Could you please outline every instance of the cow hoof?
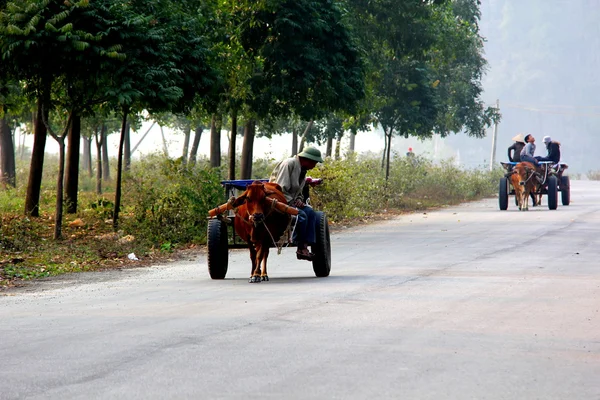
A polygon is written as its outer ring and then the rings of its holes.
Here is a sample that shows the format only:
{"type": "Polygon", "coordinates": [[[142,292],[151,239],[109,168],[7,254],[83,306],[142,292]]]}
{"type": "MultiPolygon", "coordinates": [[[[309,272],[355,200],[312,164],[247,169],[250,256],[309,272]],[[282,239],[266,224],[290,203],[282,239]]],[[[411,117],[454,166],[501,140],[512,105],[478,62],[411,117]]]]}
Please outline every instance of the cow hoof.
{"type": "Polygon", "coordinates": [[[260,283],[261,281],[261,277],[259,276],[253,276],[249,279],[249,283],[260,283]]]}
{"type": "Polygon", "coordinates": [[[261,280],[264,281],[269,281],[269,278],[266,274],[265,276],[261,276],[261,280]]]}

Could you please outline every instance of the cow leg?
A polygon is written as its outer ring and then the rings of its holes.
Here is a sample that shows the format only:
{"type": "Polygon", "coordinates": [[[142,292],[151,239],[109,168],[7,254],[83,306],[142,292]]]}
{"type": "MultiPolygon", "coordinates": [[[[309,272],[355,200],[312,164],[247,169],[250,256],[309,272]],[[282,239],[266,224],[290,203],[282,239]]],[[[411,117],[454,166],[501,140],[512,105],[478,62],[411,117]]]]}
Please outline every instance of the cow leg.
{"type": "Polygon", "coordinates": [[[524,211],[528,211],[529,201],[529,193],[526,189],[523,194],[523,199],[524,207],[521,209],[524,211]]]}
{"type": "Polygon", "coordinates": [[[255,246],[252,242],[249,247],[250,249],[250,256],[252,264],[251,271],[251,275],[249,281],[251,283],[255,283],[252,279],[254,275],[256,270],[261,267],[257,264],[257,251],[255,246]]]}
{"type": "Polygon", "coordinates": [[[269,278],[267,272],[267,261],[269,253],[269,247],[270,246],[266,245],[262,247],[262,263],[261,280],[264,281],[269,281],[269,278]]]}
{"type": "Polygon", "coordinates": [[[253,264],[253,270],[249,279],[249,283],[257,283],[261,282],[260,270],[261,266],[263,248],[262,244],[256,243],[255,246],[255,250],[253,264]]]}

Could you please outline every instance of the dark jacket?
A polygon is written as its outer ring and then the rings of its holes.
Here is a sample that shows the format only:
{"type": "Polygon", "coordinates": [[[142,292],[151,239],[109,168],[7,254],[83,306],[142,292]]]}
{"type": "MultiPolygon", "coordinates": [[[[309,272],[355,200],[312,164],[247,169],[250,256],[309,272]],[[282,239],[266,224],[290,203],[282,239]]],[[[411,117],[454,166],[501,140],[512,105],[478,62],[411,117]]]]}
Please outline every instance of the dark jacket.
{"type": "Polygon", "coordinates": [[[560,150],[560,143],[552,141],[547,144],[547,146],[548,154],[546,158],[550,161],[557,163],[559,162],[561,157],[560,150]]]}
{"type": "Polygon", "coordinates": [[[508,148],[508,157],[509,161],[514,162],[520,162],[520,154],[525,145],[525,143],[521,142],[516,142],[508,148]],[[511,149],[513,152],[512,156],[511,154],[511,149]]]}

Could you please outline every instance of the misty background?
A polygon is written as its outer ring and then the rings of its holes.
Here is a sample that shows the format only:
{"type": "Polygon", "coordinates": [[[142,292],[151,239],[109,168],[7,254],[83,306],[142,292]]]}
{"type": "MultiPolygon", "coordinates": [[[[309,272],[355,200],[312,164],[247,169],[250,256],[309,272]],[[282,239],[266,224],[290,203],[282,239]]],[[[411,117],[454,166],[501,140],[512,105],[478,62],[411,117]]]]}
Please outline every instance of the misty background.
{"type": "MultiPolygon", "coordinates": [[[[485,56],[489,64],[487,74],[483,81],[485,101],[490,105],[499,100],[502,119],[498,127],[496,161],[507,160],[506,149],[512,143],[511,138],[518,133],[531,133],[537,140],[536,155],[545,155],[546,151],[541,141],[543,136],[548,135],[561,143],[562,162],[569,164],[569,172],[574,173],[600,169],[600,163],[593,150],[600,146],[600,102],[598,98],[599,80],[598,76],[600,33],[600,2],[596,0],[482,0],[481,34],[487,39],[485,46],[485,56]]],[[[492,132],[490,128],[486,139],[474,139],[458,134],[445,139],[445,145],[460,153],[461,162],[470,167],[490,161],[492,132]]]]}

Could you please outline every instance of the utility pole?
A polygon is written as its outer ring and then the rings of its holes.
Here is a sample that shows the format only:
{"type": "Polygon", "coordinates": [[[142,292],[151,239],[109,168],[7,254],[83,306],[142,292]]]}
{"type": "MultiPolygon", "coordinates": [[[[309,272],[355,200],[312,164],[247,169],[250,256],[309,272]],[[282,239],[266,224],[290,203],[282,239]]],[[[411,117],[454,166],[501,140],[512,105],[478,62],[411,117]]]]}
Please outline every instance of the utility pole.
{"type": "MultiPolygon", "coordinates": [[[[492,171],[494,166],[496,162],[496,149],[497,137],[498,123],[497,120],[494,124],[493,130],[492,143],[492,147],[490,161],[489,170],[492,171]]],[[[496,109],[498,113],[499,111],[499,99],[497,99],[496,104],[496,109]]]]}

